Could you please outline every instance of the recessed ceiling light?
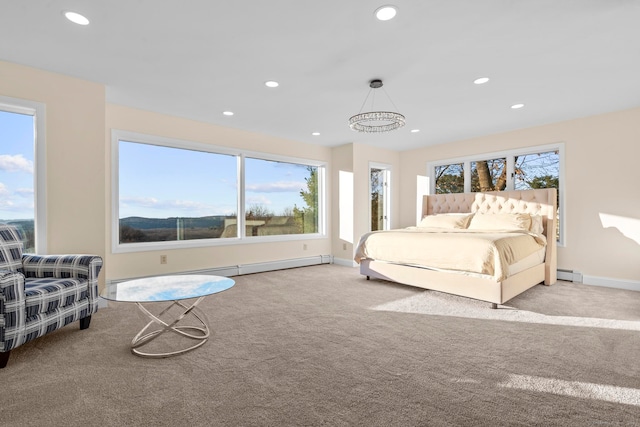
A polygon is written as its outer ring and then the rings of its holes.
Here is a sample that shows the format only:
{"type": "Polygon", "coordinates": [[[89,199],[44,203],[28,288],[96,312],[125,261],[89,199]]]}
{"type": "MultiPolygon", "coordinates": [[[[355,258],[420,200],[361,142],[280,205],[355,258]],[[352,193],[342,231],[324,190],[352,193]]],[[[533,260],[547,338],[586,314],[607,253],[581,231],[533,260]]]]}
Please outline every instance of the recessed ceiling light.
{"type": "Polygon", "coordinates": [[[275,81],[267,81],[263,84],[268,87],[271,88],[275,88],[279,86],[279,83],[275,81]]]}
{"type": "Polygon", "coordinates": [[[513,109],[519,109],[524,107],[524,104],[520,103],[516,104],[515,104],[510,107],[513,109]]]}
{"type": "Polygon", "coordinates": [[[413,129],[412,128],[411,133],[417,133],[421,131],[418,129],[413,129]]]}
{"type": "Polygon", "coordinates": [[[375,12],[375,15],[377,19],[381,21],[385,21],[393,19],[396,15],[397,13],[397,9],[395,6],[391,5],[380,6],[375,12]]]}
{"type": "Polygon", "coordinates": [[[226,116],[233,116],[234,114],[233,112],[229,111],[224,111],[222,114],[226,116]]]}
{"type": "Polygon", "coordinates": [[[319,136],[320,134],[320,132],[312,132],[312,135],[315,136],[319,136]]]}
{"type": "Polygon", "coordinates": [[[70,11],[66,11],[65,13],[64,11],[64,16],[70,21],[79,25],[87,26],[90,22],[86,17],[78,13],[70,11]]]}
{"type": "Polygon", "coordinates": [[[482,77],[474,80],[473,83],[479,85],[486,83],[490,80],[488,77],[482,77]]]}

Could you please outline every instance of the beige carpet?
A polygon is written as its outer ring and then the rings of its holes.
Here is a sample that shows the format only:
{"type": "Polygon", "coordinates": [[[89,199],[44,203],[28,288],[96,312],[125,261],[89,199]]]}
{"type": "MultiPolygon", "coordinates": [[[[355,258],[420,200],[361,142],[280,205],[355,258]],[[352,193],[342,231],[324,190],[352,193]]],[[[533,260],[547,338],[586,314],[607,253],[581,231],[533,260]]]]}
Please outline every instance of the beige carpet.
{"type": "Polygon", "coordinates": [[[379,281],[367,281],[353,269],[332,264],[237,277],[235,288],[205,300],[201,306],[215,332],[208,344],[184,356],[155,360],[138,358],[130,353],[128,343],[145,321],[134,305],[118,303],[98,312],[85,332],[72,325],[14,350],[6,368],[0,371],[0,426],[179,426],[353,426],[640,426],[640,293],[636,292],[563,283],[551,287],[537,286],[495,311],[481,302],[379,281]]]}

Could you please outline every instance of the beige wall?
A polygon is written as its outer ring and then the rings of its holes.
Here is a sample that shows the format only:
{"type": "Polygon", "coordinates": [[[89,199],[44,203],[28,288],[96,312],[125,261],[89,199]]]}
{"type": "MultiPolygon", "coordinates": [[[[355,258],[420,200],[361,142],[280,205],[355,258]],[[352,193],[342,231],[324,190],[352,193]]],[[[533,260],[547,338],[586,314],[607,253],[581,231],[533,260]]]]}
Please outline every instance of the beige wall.
{"type": "Polygon", "coordinates": [[[45,104],[47,207],[46,217],[48,253],[91,253],[105,256],[105,189],[104,185],[105,169],[104,159],[105,91],[102,85],[14,64],[0,61],[0,95],[37,102],[45,104]]]}
{"type": "Polygon", "coordinates": [[[400,223],[400,201],[399,197],[400,181],[399,177],[400,165],[400,152],[388,150],[357,143],[350,143],[333,149],[332,161],[333,175],[333,206],[332,215],[334,227],[332,231],[333,241],[332,252],[334,257],[346,262],[352,262],[355,248],[361,236],[370,231],[370,193],[369,171],[370,163],[384,164],[391,166],[391,187],[390,191],[391,207],[391,228],[397,228],[400,223]],[[345,190],[344,185],[352,185],[353,197],[350,203],[343,207],[339,206],[340,194],[345,190]],[[340,171],[351,173],[351,181],[340,183],[340,171]],[[352,210],[348,225],[344,223],[344,214],[341,209],[352,210]],[[349,230],[348,236],[344,233],[344,229],[349,230]]]}
{"type": "Polygon", "coordinates": [[[427,175],[427,162],[445,159],[511,149],[565,142],[565,213],[566,241],[564,247],[558,247],[558,268],[576,270],[588,276],[634,281],[640,281],[640,238],[633,239],[625,236],[634,226],[636,237],[640,232],[640,180],[638,176],[638,161],[640,157],[640,108],[628,110],[547,125],[403,152],[401,156],[402,171],[401,175],[402,189],[400,194],[402,205],[401,226],[415,225],[416,199],[416,175],[427,175]],[[604,228],[600,218],[601,213],[627,218],[619,223],[619,228],[604,228]]]}
{"type": "Polygon", "coordinates": [[[0,61],[0,95],[43,103],[46,107],[47,185],[47,208],[48,248],[50,253],[78,252],[95,253],[105,257],[105,273],[100,279],[114,279],[328,254],[350,261],[358,238],[369,229],[368,162],[392,164],[392,228],[415,225],[416,199],[416,176],[425,175],[427,162],[436,160],[561,142],[565,144],[565,210],[566,245],[558,250],[560,268],[575,269],[589,276],[640,281],[640,244],[637,237],[640,221],[640,194],[636,161],[640,155],[640,108],[403,152],[384,150],[362,144],[350,144],[334,148],[315,146],[114,105],[106,105],[104,85],[0,61]],[[288,242],[235,245],[165,251],[170,262],[160,266],[158,251],[111,255],[110,133],[111,128],[255,151],[329,162],[327,200],[329,209],[328,238],[288,242]],[[351,172],[354,192],[351,238],[343,241],[339,236],[339,185],[337,177],[340,170],[351,172]],[[603,226],[599,214],[609,214],[623,219],[618,228],[603,226]]]}
{"type": "MultiPolygon", "coordinates": [[[[110,245],[111,221],[111,211],[107,215],[106,239],[108,247],[106,258],[107,277],[111,280],[126,278],[256,263],[331,254],[331,237],[283,242],[237,244],[196,248],[112,254],[110,245]],[[160,254],[167,254],[168,264],[160,264],[160,254]]],[[[248,132],[111,104],[106,105],[106,135],[105,146],[110,147],[112,129],[120,130],[253,151],[314,160],[331,163],[331,148],[300,143],[248,132]]],[[[111,156],[105,156],[107,206],[111,207],[111,156]]],[[[330,217],[327,225],[331,226],[330,217]]]]}
{"type": "Polygon", "coordinates": [[[340,197],[346,191],[350,191],[347,187],[353,188],[354,183],[353,176],[353,144],[348,144],[333,148],[332,152],[331,183],[330,192],[332,201],[331,214],[332,222],[333,226],[331,230],[332,242],[332,253],[334,257],[340,260],[351,261],[353,250],[353,218],[354,202],[343,201],[341,205],[340,201],[340,197]]]}

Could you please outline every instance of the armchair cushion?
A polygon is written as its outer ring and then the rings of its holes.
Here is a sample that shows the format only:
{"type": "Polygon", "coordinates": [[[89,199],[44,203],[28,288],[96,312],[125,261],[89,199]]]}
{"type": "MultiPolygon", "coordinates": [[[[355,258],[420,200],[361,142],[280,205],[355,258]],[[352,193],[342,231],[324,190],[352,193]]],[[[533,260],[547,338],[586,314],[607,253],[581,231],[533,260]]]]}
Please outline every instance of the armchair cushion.
{"type": "Polygon", "coordinates": [[[47,313],[55,310],[59,307],[63,307],[74,304],[79,301],[87,298],[89,293],[86,281],[78,279],[37,278],[33,279],[28,279],[25,284],[26,317],[29,318],[42,313],[47,313]]]}

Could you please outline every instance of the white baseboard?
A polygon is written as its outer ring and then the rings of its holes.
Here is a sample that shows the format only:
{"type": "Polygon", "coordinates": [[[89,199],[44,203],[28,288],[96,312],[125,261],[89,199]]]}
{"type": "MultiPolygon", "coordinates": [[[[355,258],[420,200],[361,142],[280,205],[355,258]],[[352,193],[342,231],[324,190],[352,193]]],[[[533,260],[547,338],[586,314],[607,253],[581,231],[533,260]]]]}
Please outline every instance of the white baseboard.
{"type": "Polygon", "coordinates": [[[357,267],[358,265],[354,260],[350,259],[343,259],[334,257],[333,260],[333,264],[350,267],[357,267]]]}
{"type": "Polygon", "coordinates": [[[320,255],[322,256],[292,259],[262,263],[257,263],[238,266],[238,271],[237,275],[249,274],[284,269],[331,263],[332,256],[328,255],[320,255]]]}
{"type": "Polygon", "coordinates": [[[635,281],[629,280],[608,278],[595,276],[583,275],[583,284],[597,286],[631,290],[640,291],[640,281],[635,281]]]}

